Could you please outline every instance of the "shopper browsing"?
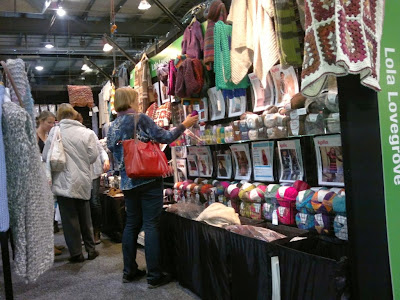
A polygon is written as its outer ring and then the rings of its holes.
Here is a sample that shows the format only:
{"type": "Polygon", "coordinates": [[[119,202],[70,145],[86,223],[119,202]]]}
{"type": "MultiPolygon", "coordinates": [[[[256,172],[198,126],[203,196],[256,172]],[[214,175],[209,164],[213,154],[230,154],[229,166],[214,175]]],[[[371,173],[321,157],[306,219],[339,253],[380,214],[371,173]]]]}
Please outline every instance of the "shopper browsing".
{"type": "Polygon", "coordinates": [[[194,125],[198,120],[198,116],[188,116],[184,122],[171,131],[165,130],[157,126],[151,118],[144,114],[135,114],[138,109],[138,95],[136,91],[128,87],[116,89],[114,104],[119,117],[111,125],[107,137],[107,145],[119,163],[121,176],[121,188],[124,194],[127,217],[122,242],[124,266],[123,275],[123,282],[130,282],[138,279],[146,274],[146,272],[139,269],[136,261],[137,241],[138,235],[143,225],[145,233],[145,249],[148,287],[153,288],[166,284],[171,281],[170,276],[161,273],[160,262],[159,219],[162,211],[163,199],[163,178],[139,179],[132,179],[126,176],[123,154],[122,141],[133,137],[135,118],[137,118],[137,133],[138,139],[144,142],[151,140],[161,143],[168,144],[175,140],[188,128],[194,125]]]}
{"type": "MultiPolygon", "coordinates": [[[[64,235],[70,254],[69,262],[84,262],[84,257],[82,253],[81,236],[82,236],[89,260],[95,259],[99,254],[95,249],[95,245],[91,225],[91,221],[89,200],[91,196],[91,186],[92,182],[90,165],[96,161],[98,154],[96,139],[94,132],[88,130],[79,122],[75,120],[77,113],[70,104],[63,103],[59,107],[57,114],[57,118],[60,123],[61,142],[64,148],[66,159],[66,164],[62,171],[56,172],[52,172],[52,191],[57,196],[57,200],[60,206],[60,211],[63,227],[64,235]]],[[[52,141],[53,129],[50,133],[45,145],[42,157],[46,161],[48,150],[52,141]]]]}

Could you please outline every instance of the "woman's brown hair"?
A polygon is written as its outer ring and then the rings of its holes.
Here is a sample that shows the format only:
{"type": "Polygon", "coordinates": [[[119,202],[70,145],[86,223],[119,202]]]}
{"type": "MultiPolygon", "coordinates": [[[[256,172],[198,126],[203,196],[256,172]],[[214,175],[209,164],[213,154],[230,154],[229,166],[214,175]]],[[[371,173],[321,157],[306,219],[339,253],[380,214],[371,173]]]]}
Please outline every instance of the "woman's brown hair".
{"type": "Polygon", "coordinates": [[[115,95],[114,103],[114,107],[117,112],[125,111],[133,106],[134,111],[138,111],[138,92],[133,89],[129,87],[124,87],[116,90],[115,95]]]}

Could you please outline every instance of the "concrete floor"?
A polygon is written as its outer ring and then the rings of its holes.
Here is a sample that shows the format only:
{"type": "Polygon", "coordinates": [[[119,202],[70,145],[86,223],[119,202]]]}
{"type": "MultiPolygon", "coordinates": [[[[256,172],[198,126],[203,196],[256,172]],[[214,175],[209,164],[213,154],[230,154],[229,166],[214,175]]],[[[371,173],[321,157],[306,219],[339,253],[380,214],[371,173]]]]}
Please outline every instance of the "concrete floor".
{"type": "MultiPolygon", "coordinates": [[[[68,262],[68,250],[64,249],[62,255],[55,258],[54,266],[40,277],[34,284],[25,284],[23,280],[13,273],[13,282],[14,298],[24,300],[67,300],[86,299],[101,300],[111,299],[115,300],[122,299],[138,299],[142,300],[151,299],[177,299],[182,300],[201,299],[190,291],[182,287],[176,282],[154,289],[148,289],[145,277],[139,281],[131,283],[122,283],[122,271],[123,267],[122,258],[121,244],[116,244],[105,238],[101,244],[96,247],[100,254],[95,260],[76,264],[72,264],[68,262]]],[[[5,299],[4,288],[4,280],[2,270],[1,259],[0,262],[0,299],[5,299]]],[[[139,249],[137,259],[140,268],[145,268],[145,264],[144,249],[139,249]]],[[[65,241],[62,232],[55,234],[55,243],[65,245],[65,241]]]]}

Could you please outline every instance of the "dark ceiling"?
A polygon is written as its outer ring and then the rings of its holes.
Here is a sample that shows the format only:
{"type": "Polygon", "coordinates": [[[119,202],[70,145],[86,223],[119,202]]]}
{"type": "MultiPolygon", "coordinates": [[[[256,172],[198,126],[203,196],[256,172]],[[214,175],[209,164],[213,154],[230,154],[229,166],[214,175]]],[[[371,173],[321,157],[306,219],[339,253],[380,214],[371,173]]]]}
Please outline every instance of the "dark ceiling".
{"type": "MultiPolygon", "coordinates": [[[[110,10],[114,6],[115,20],[118,28],[113,38],[122,48],[132,56],[138,55],[155,42],[162,40],[171,32],[175,33],[180,30],[171,20],[153,1],[149,0],[152,5],[150,9],[144,11],[138,9],[139,0],[74,0],[54,1],[46,8],[46,0],[2,0],[0,7],[0,60],[19,57],[26,62],[29,76],[33,91],[55,90],[67,84],[78,84],[97,85],[104,81],[105,77],[96,71],[85,73],[81,70],[85,56],[89,57],[92,61],[110,75],[114,67],[113,54],[103,52],[103,33],[110,34],[110,10]],[[60,18],[55,11],[59,6],[63,7],[68,14],[60,18]],[[51,42],[55,47],[49,50],[44,47],[47,42],[51,42]],[[45,67],[41,72],[34,69],[37,65],[45,67]]],[[[194,0],[158,0],[174,14],[178,20],[182,20],[185,14],[202,1],[194,0]]],[[[114,51],[116,58],[116,66],[127,60],[119,50],[114,51]]]]}

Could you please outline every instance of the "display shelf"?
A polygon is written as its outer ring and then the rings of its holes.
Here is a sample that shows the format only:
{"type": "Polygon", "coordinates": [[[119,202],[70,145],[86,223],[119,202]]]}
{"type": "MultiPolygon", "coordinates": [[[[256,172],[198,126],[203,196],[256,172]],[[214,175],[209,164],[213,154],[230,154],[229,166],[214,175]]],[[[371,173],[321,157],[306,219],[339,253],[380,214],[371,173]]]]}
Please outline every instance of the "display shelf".
{"type": "Polygon", "coordinates": [[[338,135],[342,134],[339,131],[338,133],[334,133],[318,134],[314,135],[314,134],[307,135],[291,136],[281,138],[277,139],[265,139],[247,140],[235,141],[228,143],[207,144],[201,145],[185,145],[175,146],[171,146],[172,148],[177,147],[181,147],[185,146],[190,147],[209,146],[219,146],[224,145],[241,144],[250,142],[275,141],[288,140],[302,138],[310,137],[327,136],[338,135]]]}

